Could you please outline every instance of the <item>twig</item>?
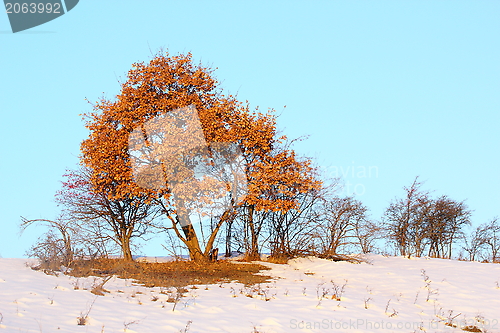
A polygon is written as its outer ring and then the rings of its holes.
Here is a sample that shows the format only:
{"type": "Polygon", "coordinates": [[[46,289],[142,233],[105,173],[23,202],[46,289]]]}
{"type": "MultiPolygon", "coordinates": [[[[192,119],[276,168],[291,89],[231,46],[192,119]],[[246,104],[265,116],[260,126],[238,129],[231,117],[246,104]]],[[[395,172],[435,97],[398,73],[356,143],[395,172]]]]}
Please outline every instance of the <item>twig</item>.
{"type": "Polygon", "coordinates": [[[190,326],[192,322],[193,321],[189,320],[186,325],[185,328],[184,328],[180,330],[179,329],[179,333],[187,333],[189,330],[190,326]]]}
{"type": "Polygon", "coordinates": [[[368,302],[373,299],[369,298],[366,298],[364,301],[365,310],[366,309],[368,309],[368,302]]]}
{"type": "Polygon", "coordinates": [[[132,321],[127,323],[124,322],[124,329],[125,331],[128,330],[129,326],[135,324],[137,324],[141,321],[137,320],[132,321]]]}
{"type": "Polygon", "coordinates": [[[82,312],[81,311],[80,317],[77,317],[77,324],[81,326],[86,325],[87,323],[88,316],[91,311],[92,308],[97,298],[97,295],[92,302],[88,310],[84,316],[82,312]]]}

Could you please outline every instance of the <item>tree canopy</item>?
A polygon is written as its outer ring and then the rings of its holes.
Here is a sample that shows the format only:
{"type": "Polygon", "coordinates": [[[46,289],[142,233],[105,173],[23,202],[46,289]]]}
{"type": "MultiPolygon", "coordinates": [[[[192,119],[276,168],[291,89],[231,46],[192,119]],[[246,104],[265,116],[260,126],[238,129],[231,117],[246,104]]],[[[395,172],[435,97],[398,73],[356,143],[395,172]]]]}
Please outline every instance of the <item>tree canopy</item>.
{"type": "MultiPolygon", "coordinates": [[[[311,162],[305,159],[299,160],[292,149],[282,149],[287,138],[277,136],[276,117],[271,109],[267,114],[255,110],[251,111],[248,103],[241,103],[234,95],[224,95],[213,75],[213,70],[200,64],[194,64],[190,53],[173,56],[161,53],[147,63],[134,63],[125,80],[121,85],[121,91],[114,100],[102,99],[94,104],[92,112],[84,115],[90,134],[81,144],[82,162],[90,171],[89,179],[93,192],[105,194],[109,200],[133,200],[137,203],[162,204],[164,214],[172,221],[172,226],[189,250],[191,257],[196,260],[205,260],[211,251],[214,239],[222,224],[233,218],[238,207],[251,206],[256,210],[286,211],[299,206],[293,194],[307,191],[321,185],[313,176],[311,162]],[[218,221],[209,238],[206,248],[202,250],[189,216],[189,199],[193,199],[193,183],[189,183],[189,190],[178,191],[185,179],[196,178],[199,156],[205,156],[207,165],[214,167],[217,153],[225,152],[218,147],[226,145],[237,148],[242,160],[246,187],[245,196],[238,201],[231,199],[231,203],[218,217],[218,221]],[[150,132],[152,123],[162,124],[162,131],[154,133],[166,137],[165,123],[154,122],[162,117],[188,108],[194,111],[200,125],[203,139],[207,144],[205,155],[197,153],[187,156],[186,152],[161,156],[170,156],[168,160],[155,158],[156,168],[172,178],[168,170],[181,159],[186,166],[191,162],[192,168],[173,169],[180,175],[175,186],[165,178],[165,186],[142,186],[134,176],[134,157],[130,148],[131,133],[143,134],[146,149],[153,146],[155,139],[150,132]]],[[[204,175],[204,186],[196,187],[196,193],[210,191],[216,177],[204,175]]],[[[184,141],[197,141],[190,131],[191,135],[184,136],[184,141]]],[[[227,184],[227,190],[232,186],[229,180],[218,179],[227,184]]],[[[150,152],[159,152],[155,147],[150,152]]],[[[227,191],[226,195],[230,196],[232,191],[227,191]]],[[[214,197],[225,196],[220,193],[214,197]]]]}

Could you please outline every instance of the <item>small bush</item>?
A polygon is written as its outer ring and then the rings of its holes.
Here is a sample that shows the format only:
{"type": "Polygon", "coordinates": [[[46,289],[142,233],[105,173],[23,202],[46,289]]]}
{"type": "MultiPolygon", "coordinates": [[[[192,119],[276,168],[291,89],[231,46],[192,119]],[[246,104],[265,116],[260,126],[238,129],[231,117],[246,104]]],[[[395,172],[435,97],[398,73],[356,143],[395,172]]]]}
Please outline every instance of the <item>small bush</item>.
{"type": "Polygon", "coordinates": [[[187,333],[189,331],[190,327],[190,325],[193,323],[191,322],[193,321],[189,320],[186,325],[185,328],[184,328],[180,330],[179,329],[179,333],[187,333]]]}
{"type": "Polygon", "coordinates": [[[278,264],[287,264],[290,259],[292,259],[292,257],[284,255],[274,255],[267,258],[267,262],[278,264]]]}
{"type": "Polygon", "coordinates": [[[64,251],[64,247],[61,240],[56,237],[52,232],[48,232],[39,238],[35,245],[34,245],[25,253],[29,257],[38,259],[38,264],[30,267],[35,270],[42,270],[45,274],[56,275],[56,272],[60,270],[65,260],[64,251]]]}
{"type": "Polygon", "coordinates": [[[77,317],[77,325],[82,326],[86,325],[88,321],[88,317],[97,297],[96,297],[90,305],[88,309],[85,313],[81,312],[79,317],[77,317]]]}

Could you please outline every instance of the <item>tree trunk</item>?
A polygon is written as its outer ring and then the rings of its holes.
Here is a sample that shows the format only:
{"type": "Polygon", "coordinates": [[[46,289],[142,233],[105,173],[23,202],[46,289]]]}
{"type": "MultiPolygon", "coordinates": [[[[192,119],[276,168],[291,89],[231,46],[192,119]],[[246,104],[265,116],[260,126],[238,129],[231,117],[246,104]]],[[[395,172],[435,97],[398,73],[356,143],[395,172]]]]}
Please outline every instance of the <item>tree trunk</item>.
{"type": "Polygon", "coordinates": [[[123,235],[121,238],[121,245],[123,257],[124,260],[129,261],[133,261],[132,252],[131,253],[130,242],[130,237],[126,236],[128,235],[123,235]]]}
{"type": "Polygon", "coordinates": [[[248,225],[250,232],[250,248],[247,254],[246,255],[247,260],[260,260],[260,257],[258,245],[258,236],[256,232],[254,223],[253,218],[254,208],[253,204],[248,207],[248,225]]]}
{"type": "Polygon", "coordinates": [[[200,247],[199,241],[197,237],[196,232],[190,220],[189,213],[187,209],[184,204],[183,200],[176,198],[177,206],[177,222],[180,224],[185,237],[185,241],[184,242],[188,249],[191,260],[199,262],[208,261],[208,257],[203,252],[200,247]]]}
{"type": "Polygon", "coordinates": [[[231,257],[232,253],[231,245],[232,231],[232,227],[233,221],[228,221],[227,225],[225,247],[226,245],[225,256],[226,257],[231,257]]]}
{"type": "Polygon", "coordinates": [[[200,247],[198,239],[195,231],[193,226],[190,224],[185,226],[181,226],[186,239],[185,243],[188,248],[190,259],[199,262],[208,261],[208,257],[206,257],[200,247]]]}

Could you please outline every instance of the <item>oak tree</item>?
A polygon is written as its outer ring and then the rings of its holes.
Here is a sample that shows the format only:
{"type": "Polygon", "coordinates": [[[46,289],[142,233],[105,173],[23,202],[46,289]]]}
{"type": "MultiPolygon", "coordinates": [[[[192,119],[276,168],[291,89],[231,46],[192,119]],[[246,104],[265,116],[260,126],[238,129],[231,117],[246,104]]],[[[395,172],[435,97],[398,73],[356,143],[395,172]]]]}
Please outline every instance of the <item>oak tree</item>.
{"type": "Polygon", "coordinates": [[[292,149],[275,150],[286,139],[276,135],[276,118],[272,112],[262,113],[257,110],[251,111],[249,105],[239,102],[234,95],[224,95],[213,75],[213,70],[200,64],[194,64],[190,53],[171,56],[167,53],[160,53],[147,63],[134,63],[114,100],[102,99],[93,105],[93,111],[85,115],[90,135],[81,145],[83,163],[91,171],[89,180],[93,192],[105,195],[108,200],[129,201],[131,205],[141,203],[160,206],[164,215],[171,221],[173,230],[188,249],[191,259],[199,261],[207,260],[214,245],[215,239],[223,224],[233,220],[241,207],[256,210],[290,210],[298,205],[292,198],[295,193],[320,184],[306,174],[310,167],[308,161],[298,161],[292,149]],[[213,176],[206,172],[200,177],[200,169],[217,168],[218,162],[227,160],[216,155],[223,155],[234,148],[239,152],[243,165],[246,187],[245,196],[234,195],[234,178],[226,180],[222,171],[213,176]],[[191,220],[191,213],[196,207],[213,205],[223,199],[227,199],[223,210],[216,214],[217,221],[211,229],[203,250],[198,233],[191,220]],[[186,133],[185,128],[192,119],[186,119],[176,128],[163,121],[180,110],[192,110],[182,114],[194,114],[199,121],[203,138],[186,133]],[[182,131],[186,144],[181,151],[175,151],[176,144],[164,145],[166,139],[179,138],[168,131],[182,131]],[[136,160],[144,161],[151,158],[148,170],[138,174],[134,164],[136,160]],[[218,187],[214,191],[210,184],[226,184],[225,192],[218,187]],[[140,158],[131,153],[131,137],[135,138],[132,143],[140,158]],[[199,141],[207,142],[207,147],[200,146],[199,141]],[[146,175],[145,182],[140,181],[140,175],[146,175]],[[171,129],[153,130],[167,126],[171,129]]]}

